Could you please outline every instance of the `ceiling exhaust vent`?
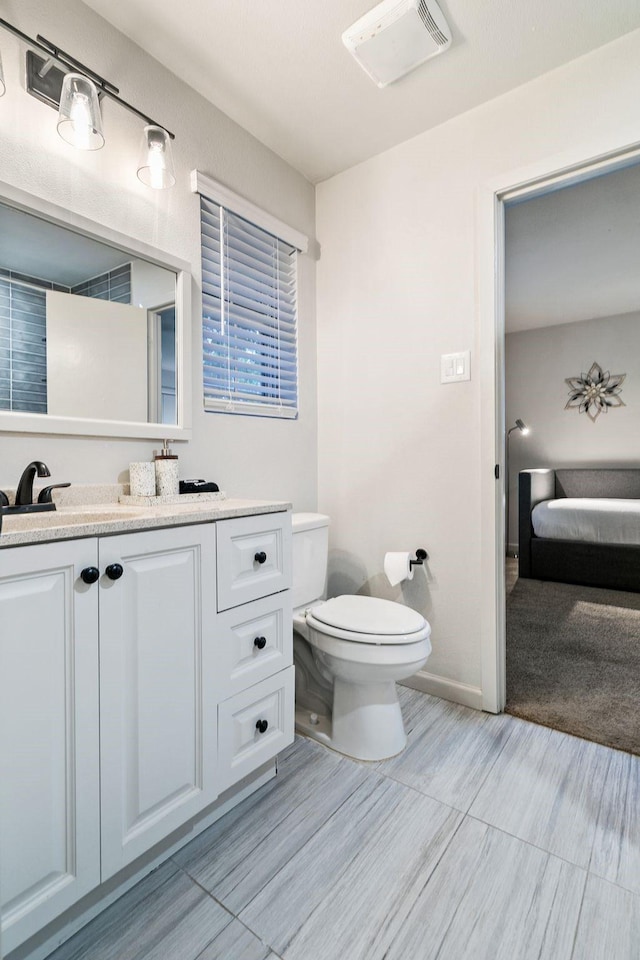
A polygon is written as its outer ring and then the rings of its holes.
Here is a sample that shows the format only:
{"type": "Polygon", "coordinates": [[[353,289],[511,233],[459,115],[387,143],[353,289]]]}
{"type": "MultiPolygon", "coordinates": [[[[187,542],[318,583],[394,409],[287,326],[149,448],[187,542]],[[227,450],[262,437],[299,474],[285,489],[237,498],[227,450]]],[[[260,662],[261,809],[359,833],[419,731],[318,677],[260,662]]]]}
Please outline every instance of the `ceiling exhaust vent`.
{"type": "Polygon", "coordinates": [[[383,87],[403,76],[425,61],[447,49],[451,43],[451,32],[440,8],[434,0],[384,0],[343,32],[342,39],[344,44],[360,65],[379,87],[383,87]]]}

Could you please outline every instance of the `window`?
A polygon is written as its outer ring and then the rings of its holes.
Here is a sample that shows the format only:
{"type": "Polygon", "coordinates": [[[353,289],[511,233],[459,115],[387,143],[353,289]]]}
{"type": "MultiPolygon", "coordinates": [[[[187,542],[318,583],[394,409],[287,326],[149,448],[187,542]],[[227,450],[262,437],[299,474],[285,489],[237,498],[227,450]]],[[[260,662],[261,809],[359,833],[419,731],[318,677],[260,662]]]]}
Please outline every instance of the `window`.
{"type": "MultiPolygon", "coordinates": [[[[297,255],[299,247],[271,231],[222,205],[201,194],[203,329],[203,372],[205,409],[238,413],[289,418],[297,417],[297,255]]],[[[262,213],[238,197],[241,212],[262,213]]]]}

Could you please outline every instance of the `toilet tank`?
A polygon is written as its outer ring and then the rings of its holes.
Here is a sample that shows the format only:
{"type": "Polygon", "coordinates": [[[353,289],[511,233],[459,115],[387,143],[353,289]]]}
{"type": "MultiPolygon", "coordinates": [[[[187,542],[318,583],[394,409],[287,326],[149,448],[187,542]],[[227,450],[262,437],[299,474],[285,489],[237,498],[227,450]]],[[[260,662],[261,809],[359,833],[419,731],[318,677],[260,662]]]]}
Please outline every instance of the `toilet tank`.
{"type": "Polygon", "coordinates": [[[328,554],[328,535],[329,517],[321,514],[305,513],[292,513],[293,552],[292,577],[293,580],[292,599],[294,610],[306,606],[324,596],[328,554]]]}

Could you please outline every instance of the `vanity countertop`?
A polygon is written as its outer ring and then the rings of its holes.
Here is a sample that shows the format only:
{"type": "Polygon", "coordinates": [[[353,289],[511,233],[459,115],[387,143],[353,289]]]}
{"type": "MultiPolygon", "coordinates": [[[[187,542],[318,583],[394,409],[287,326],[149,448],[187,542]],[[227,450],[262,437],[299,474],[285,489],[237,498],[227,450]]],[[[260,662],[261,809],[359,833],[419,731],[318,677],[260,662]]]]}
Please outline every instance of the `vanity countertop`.
{"type": "Polygon", "coordinates": [[[24,514],[5,516],[0,534],[0,548],[93,536],[105,536],[150,529],[222,520],[230,518],[285,511],[291,509],[291,504],[287,502],[235,499],[225,499],[220,501],[145,507],[124,506],[114,502],[88,503],[81,505],[61,505],[54,511],[44,513],[24,514]]]}

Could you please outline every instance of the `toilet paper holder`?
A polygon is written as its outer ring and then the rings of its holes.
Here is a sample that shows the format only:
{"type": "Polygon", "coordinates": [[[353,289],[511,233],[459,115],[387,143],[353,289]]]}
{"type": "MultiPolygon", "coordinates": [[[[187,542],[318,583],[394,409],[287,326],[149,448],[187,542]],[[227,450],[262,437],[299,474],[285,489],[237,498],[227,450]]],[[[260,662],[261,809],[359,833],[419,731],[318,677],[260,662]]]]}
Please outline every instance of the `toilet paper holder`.
{"type": "Polygon", "coordinates": [[[423,565],[424,561],[428,559],[427,551],[419,547],[416,551],[416,559],[410,559],[409,562],[410,569],[415,565],[423,565]]]}

